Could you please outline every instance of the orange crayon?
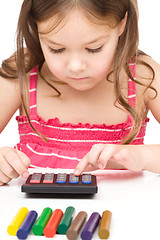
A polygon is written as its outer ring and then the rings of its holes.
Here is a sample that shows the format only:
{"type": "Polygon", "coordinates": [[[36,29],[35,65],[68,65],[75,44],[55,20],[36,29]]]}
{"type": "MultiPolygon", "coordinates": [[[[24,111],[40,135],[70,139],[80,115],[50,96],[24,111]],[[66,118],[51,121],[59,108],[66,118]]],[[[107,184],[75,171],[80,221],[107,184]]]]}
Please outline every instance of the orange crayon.
{"type": "Polygon", "coordinates": [[[51,238],[49,237],[54,237],[55,233],[56,235],[57,228],[63,215],[63,213],[61,209],[56,209],[52,214],[45,228],[44,229],[43,233],[45,236],[51,238]]]}

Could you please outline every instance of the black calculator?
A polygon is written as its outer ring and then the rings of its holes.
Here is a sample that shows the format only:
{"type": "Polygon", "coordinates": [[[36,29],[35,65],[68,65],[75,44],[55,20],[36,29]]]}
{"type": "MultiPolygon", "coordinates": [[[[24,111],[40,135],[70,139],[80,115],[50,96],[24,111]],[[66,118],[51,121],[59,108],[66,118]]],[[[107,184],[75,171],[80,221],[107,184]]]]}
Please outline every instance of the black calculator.
{"type": "Polygon", "coordinates": [[[31,193],[39,193],[70,194],[94,194],[98,192],[98,190],[96,176],[91,174],[83,174],[79,176],[76,176],[72,173],[69,174],[65,173],[57,173],[59,174],[51,173],[44,173],[46,174],[38,173],[34,173],[30,175],[26,181],[25,184],[22,185],[21,190],[22,192],[31,193]]]}

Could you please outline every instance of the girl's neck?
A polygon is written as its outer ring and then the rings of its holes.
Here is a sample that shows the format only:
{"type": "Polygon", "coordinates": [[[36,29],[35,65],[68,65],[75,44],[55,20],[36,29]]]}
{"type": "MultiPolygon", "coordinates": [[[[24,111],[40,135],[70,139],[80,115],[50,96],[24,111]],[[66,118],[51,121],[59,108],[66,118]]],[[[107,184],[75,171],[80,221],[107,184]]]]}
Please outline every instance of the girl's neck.
{"type": "MultiPolygon", "coordinates": [[[[96,86],[90,89],[86,90],[83,91],[72,88],[72,87],[56,78],[51,72],[48,67],[46,63],[44,63],[41,70],[41,73],[45,80],[46,80],[60,91],[61,93],[62,94],[84,98],[86,97],[98,95],[100,96],[104,91],[107,94],[111,92],[113,93],[114,83],[113,75],[112,73],[109,77],[109,81],[108,82],[107,78],[98,83],[96,86]]],[[[122,71],[120,75],[120,79],[122,88],[126,88],[127,87],[125,79],[127,80],[127,77],[124,71],[122,71]]]]}

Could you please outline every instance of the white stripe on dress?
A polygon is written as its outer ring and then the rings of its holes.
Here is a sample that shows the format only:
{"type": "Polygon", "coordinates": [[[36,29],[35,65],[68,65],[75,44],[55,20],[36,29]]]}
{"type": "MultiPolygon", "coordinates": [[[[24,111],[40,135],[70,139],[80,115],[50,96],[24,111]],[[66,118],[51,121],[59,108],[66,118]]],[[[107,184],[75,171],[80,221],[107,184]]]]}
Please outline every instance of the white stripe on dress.
{"type": "MultiPolygon", "coordinates": [[[[59,142],[66,142],[67,144],[67,142],[71,143],[69,142],[74,143],[102,143],[106,144],[104,143],[108,144],[106,143],[120,142],[121,140],[106,141],[104,140],[69,140],[61,139],[53,138],[49,138],[47,137],[48,140],[59,142]]],[[[35,136],[39,138],[41,138],[40,136],[35,133],[29,133],[25,134],[20,134],[20,136],[28,136],[30,135],[35,136]]]]}
{"type": "Polygon", "coordinates": [[[53,153],[44,153],[38,152],[32,149],[29,145],[28,143],[27,145],[26,145],[29,150],[38,155],[45,156],[55,156],[60,158],[72,160],[76,160],[80,161],[81,159],[76,158],[78,157],[73,157],[65,156],[53,153]]]}
{"type": "Polygon", "coordinates": [[[34,105],[30,106],[30,109],[32,109],[36,107],[38,105],[34,105]]]}
{"type": "MultiPolygon", "coordinates": [[[[106,144],[120,142],[122,141],[120,139],[116,140],[109,141],[103,140],[70,140],[60,139],[52,138],[48,138],[46,139],[58,142],[66,142],[67,144],[67,142],[71,143],[69,142],[74,143],[101,143],[106,144]]],[[[41,137],[35,133],[28,133],[26,134],[20,134],[20,136],[28,136],[30,135],[35,136],[41,139],[41,137]]],[[[138,137],[140,138],[135,138],[134,140],[142,139],[144,137],[138,137]]]]}
{"type": "Polygon", "coordinates": [[[36,90],[36,88],[32,88],[34,89],[30,89],[29,92],[32,93],[30,92],[35,92],[36,90]]]}
{"type": "Polygon", "coordinates": [[[135,94],[128,96],[129,99],[135,97],[137,95],[135,94]]]}
{"type": "MultiPolygon", "coordinates": [[[[60,130],[64,130],[77,131],[97,131],[108,132],[106,131],[111,132],[117,132],[122,131],[121,127],[120,129],[107,129],[93,128],[94,129],[90,128],[71,128],[57,127],[49,125],[42,124],[35,120],[31,120],[32,123],[36,123],[41,125],[42,126],[54,129],[60,130]]],[[[24,122],[19,122],[19,124],[29,123],[26,121],[22,121],[24,122]]],[[[127,130],[132,128],[132,126],[131,126],[129,127],[128,127],[122,130],[127,130]]]]}
{"type": "Polygon", "coordinates": [[[30,77],[31,76],[37,75],[37,72],[32,72],[34,73],[30,73],[30,77]]]}

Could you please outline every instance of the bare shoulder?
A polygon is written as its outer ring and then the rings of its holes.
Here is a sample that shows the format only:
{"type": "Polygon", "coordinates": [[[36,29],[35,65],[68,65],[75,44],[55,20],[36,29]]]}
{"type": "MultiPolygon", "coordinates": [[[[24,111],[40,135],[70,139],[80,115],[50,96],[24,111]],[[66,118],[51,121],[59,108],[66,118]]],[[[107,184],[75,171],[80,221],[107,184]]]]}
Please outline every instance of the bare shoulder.
{"type": "Polygon", "coordinates": [[[157,91],[158,90],[157,87],[159,86],[160,82],[160,65],[150,57],[146,55],[142,55],[138,57],[138,62],[136,66],[136,77],[139,82],[140,82],[141,86],[143,89],[144,91],[147,87],[146,93],[145,95],[151,98],[152,98],[155,96],[155,92],[153,89],[154,87],[157,91]]]}
{"type": "Polygon", "coordinates": [[[7,92],[7,95],[10,99],[10,96],[13,96],[14,95],[18,97],[19,93],[20,95],[20,90],[19,83],[18,79],[12,79],[4,78],[0,76],[0,98],[3,98],[1,97],[6,95],[7,92]]]}
{"type": "Polygon", "coordinates": [[[0,78],[0,124],[0,132],[2,131],[10,119],[16,111],[20,106],[21,104],[21,100],[19,83],[18,79],[8,79],[1,77],[0,78]]]}
{"type": "Polygon", "coordinates": [[[150,57],[148,56],[140,56],[139,60],[143,62],[137,65],[137,76],[140,80],[140,82],[145,86],[142,86],[143,90],[145,90],[144,96],[145,102],[147,106],[151,111],[157,120],[160,122],[159,105],[160,107],[160,65],[150,57]]]}

